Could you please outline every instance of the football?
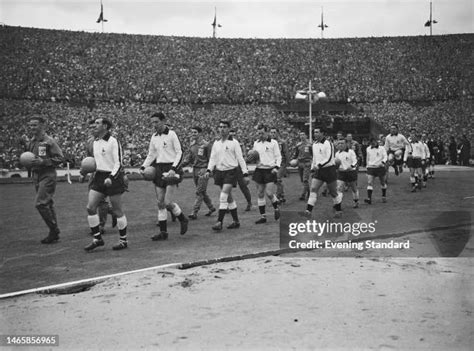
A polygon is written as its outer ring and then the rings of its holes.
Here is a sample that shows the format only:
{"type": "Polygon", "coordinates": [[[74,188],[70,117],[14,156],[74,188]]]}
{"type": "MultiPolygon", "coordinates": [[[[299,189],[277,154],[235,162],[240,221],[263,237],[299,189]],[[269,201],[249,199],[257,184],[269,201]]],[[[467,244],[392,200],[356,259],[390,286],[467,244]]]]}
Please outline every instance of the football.
{"type": "Polygon", "coordinates": [[[290,164],[291,167],[297,167],[298,165],[298,160],[296,159],[292,159],[289,164],[290,164]]]}
{"type": "Polygon", "coordinates": [[[87,157],[82,160],[80,169],[82,174],[86,174],[95,172],[96,170],[96,163],[94,158],[92,157],[87,157]]]}
{"type": "Polygon", "coordinates": [[[258,151],[254,150],[250,150],[247,155],[246,162],[252,164],[258,163],[259,159],[259,155],[258,151]]]}
{"type": "Polygon", "coordinates": [[[395,159],[400,160],[401,160],[403,152],[401,151],[403,150],[398,150],[394,152],[395,156],[395,159]]]}
{"type": "Polygon", "coordinates": [[[327,99],[327,95],[323,92],[319,92],[318,94],[317,92],[317,98],[320,100],[325,100],[327,99]]]}
{"type": "Polygon", "coordinates": [[[31,168],[31,165],[32,161],[37,157],[31,152],[28,151],[23,153],[20,156],[20,164],[25,167],[27,168],[31,168]]]}
{"type": "Polygon", "coordinates": [[[149,181],[153,181],[156,175],[156,171],[155,167],[151,166],[147,166],[143,172],[143,177],[144,179],[149,181]]]}

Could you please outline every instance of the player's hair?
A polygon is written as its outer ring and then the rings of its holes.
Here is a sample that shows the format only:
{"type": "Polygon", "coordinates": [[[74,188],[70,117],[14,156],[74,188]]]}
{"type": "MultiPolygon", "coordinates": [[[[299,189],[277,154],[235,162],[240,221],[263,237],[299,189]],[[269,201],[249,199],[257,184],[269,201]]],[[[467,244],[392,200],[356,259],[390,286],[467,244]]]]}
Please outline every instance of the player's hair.
{"type": "Polygon", "coordinates": [[[221,120],[220,119],[219,124],[224,124],[228,127],[230,128],[230,122],[226,120],[221,120]]]}
{"type": "Polygon", "coordinates": [[[313,128],[313,133],[314,131],[314,130],[318,129],[321,133],[326,134],[326,129],[323,127],[315,127],[317,128],[313,128]]]}
{"type": "Polygon", "coordinates": [[[163,112],[155,112],[157,113],[153,113],[150,117],[151,118],[159,118],[160,121],[164,121],[166,118],[166,117],[163,112]]]}
{"type": "Polygon", "coordinates": [[[106,125],[107,129],[107,130],[111,129],[113,125],[111,121],[109,119],[105,118],[101,118],[102,124],[106,125]]]}
{"type": "Polygon", "coordinates": [[[398,130],[399,129],[397,124],[394,123],[390,125],[390,127],[394,127],[398,130]]]}
{"type": "Polygon", "coordinates": [[[195,130],[199,133],[202,133],[202,128],[198,126],[195,126],[191,128],[191,130],[195,130]]]}
{"type": "Polygon", "coordinates": [[[43,117],[39,116],[32,116],[31,118],[30,116],[30,121],[35,120],[39,122],[40,124],[44,124],[45,123],[45,119],[43,117]]]}
{"type": "Polygon", "coordinates": [[[266,133],[268,130],[268,126],[264,124],[260,124],[257,126],[257,130],[263,129],[266,133]]]}
{"type": "Polygon", "coordinates": [[[274,130],[278,133],[280,133],[279,129],[275,127],[271,127],[270,129],[271,130],[269,131],[274,130]]]}

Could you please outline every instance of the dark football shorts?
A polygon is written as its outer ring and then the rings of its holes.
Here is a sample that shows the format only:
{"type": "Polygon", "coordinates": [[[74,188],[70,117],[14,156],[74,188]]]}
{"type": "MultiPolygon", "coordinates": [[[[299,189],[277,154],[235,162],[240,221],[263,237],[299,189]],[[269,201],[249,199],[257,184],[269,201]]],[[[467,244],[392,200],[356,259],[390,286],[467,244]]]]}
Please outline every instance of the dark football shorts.
{"type": "Polygon", "coordinates": [[[214,175],[214,179],[215,185],[222,187],[225,184],[232,184],[233,188],[237,186],[238,171],[238,167],[233,169],[224,171],[215,170],[214,175]]]}
{"type": "Polygon", "coordinates": [[[272,169],[266,169],[256,168],[252,178],[257,184],[261,184],[276,183],[277,179],[277,175],[276,173],[272,173],[272,169]]]}
{"type": "Polygon", "coordinates": [[[348,183],[350,182],[357,181],[358,175],[357,171],[355,170],[351,170],[349,171],[338,171],[338,180],[348,183]]]}
{"type": "Polygon", "coordinates": [[[177,183],[170,184],[165,180],[163,178],[163,173],[169,172],[171,170],[173,163],[157,163],[153,165],[155,167],[156,171],[155,177],[153,181],[153,182],[156,186],[161,188],[165,188],[169,185],[179,184],[183,179],[183,174],[184,172],[180,168],[174,173],[179,174],[180,177],[177,183]]]}
{"type": "Polygon", "coordinates": [[[325,167],[313,170],[312,173],[312,178],[317,179],[326,183],[329,184],[337,180],[337,170],[335,165],[325,167]]]}
{"type": "Polygon", "coordinates": [[[382,167],[368,167],[367,170],[367,175],[369,175],[375,177],[384,177],[386,174],[386,170],[385,166],[380,166],[382,167]]]}
{"type": "Polygon", "coordinates": [[[90,184],[90,189],[98,192],[107,196],[111,196],[124,193],[126,189],[124,181],[124,174],[120,171],[117,176],[118,177],[112,178],[112,183],[109,187],[104,184],[105,179],[109,177],[110,172],[106,172],[96,171],[93,176],[93,178],[90,184]]]}

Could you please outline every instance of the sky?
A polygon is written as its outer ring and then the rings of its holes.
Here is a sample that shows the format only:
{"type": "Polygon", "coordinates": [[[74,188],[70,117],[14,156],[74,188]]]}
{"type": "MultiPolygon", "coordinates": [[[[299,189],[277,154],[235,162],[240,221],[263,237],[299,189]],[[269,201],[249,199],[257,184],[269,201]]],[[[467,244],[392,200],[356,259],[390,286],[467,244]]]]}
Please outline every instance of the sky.
{"type": "MultiPolygon", "coordinates": [[[[103,32],[195,37],[212,37],[213,33],[212,25],[215,9],[217,13],[217,23],[222,26],[216,29],[216,36],[223,38],[321,38],[321,30],[317,27],[321,22],[321,13],[324,12],[324,23],[328,26],[323,33],[323,38],[340,38],[429,35],[429,27],[423,27],[430,15],[430,0],[372,0],[368,1],[352,0],[313,1],[307,0],[258,0],[254,1],[230,0],[201,1],[195,0],[103,0],[105,24],[96,23],[100,13],[100,0],[0,0],[0,23],[4,25],[92,32],[103,32]]],[[[433,19],[437,21],[432,28],[434,35],[473,33],[474,25],[473,0],[433,0],[433,19]]]]}

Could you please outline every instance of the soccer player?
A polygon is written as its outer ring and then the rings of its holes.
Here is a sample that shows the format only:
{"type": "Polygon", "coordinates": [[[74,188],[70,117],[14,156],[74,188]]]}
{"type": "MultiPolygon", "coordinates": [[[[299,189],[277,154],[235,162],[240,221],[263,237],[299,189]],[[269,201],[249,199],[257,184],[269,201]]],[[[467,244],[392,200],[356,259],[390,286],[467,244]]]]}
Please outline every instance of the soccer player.
{"type": "Polygon", "coordinates": [[[423,188],[424,186],[426,189],[427,180],[428,182],[429,170],[431,156],[429,147],[427,143],[428,141],[427,134],[423,133],[420,140],[422,143],[424,147],[425,151],[425,158],[422,163],[423,184],[423,188]]]}
{"type": "Polygon", "coordinates": [[[223,220],[228,209],[234,221],[226,228],[231,229],[235,229],[240,227],[237,211],[237,205],[231,194],[232,189],[237,186],[238,169],[239,165],[243,173],[244,182],[249,183],[247,166],[243,158],[241,147],[239,143],[229,135],[230,122],[223,120],[219,122],[219,129],[220,139],[215,141],[212,148],[209,163],[204,177],[209,177],[211,173],[215,170],[214,175],[215,184],[221,188],[219,203],[218,219],[215,225],[211,228],[216,231],[221,231],[223,227],[223,220]]]}
{"type": "Polygon", "coordinates": [[[309,185],[311,174],[312,150],[312,146],[307,137],[306,133],[302,131],[299,134],[300,140],[297,144],[294,151],[292,159],[298,159],[298,170],[300,177],[301,182],[303,185],[303,191],[299,199],[303,201],[307,200],[310,192],[309,185]]]}
{"type": "Polygon", "coordinates": [[[430,133],[427,137],[427,143],[429,150],[430,154],[429,169],[428,175],[430,179],[434,179],[435,167],[437,155],[439,154],[440,150],[438,143],[433,138],[431,134],[430,133]]]}
{"type": "MultiPolygon", "coordinates": [[[[252,207],[251,197],[251,193],[248,187],[247,183],[244,179],[242,170],[239,165],[239,167],[237,170],[237,181],[238,185],[244,196],[247,201],[247,205],[245,209],[245,211],[251,211],[252,207]]],[[[231,136],[234,140],[238,142],[236,138],[236,133],[235,129],[230,129],[229,132],[229,136],[231,136]]],[[[245,145],[243,145],[239,143],[241,146],[243,156],[245,153],[245,145]]]]}
{"type": "Polygon", "coordinates": [[[337,151],[335,155],[336,160],[339,160],[340,162],[337,175],[338,175],[337,182],[339,192],[342,193],[345,185],[352,190],[353,203],[353,208],[359,207],[359,192],[357,186],[358,171],[357,170],[358,160],[354,150],[350,148],[349,143],[343,140],[341,141],[336,141],[336,145],[337,151]]]}
{"type": "Polygon", "coordinates": [[[32,163],[31,170],[36,192],[35,203],[36,208],[49,229],[49,235],[42,239],[40,243],[47,244],[51,244],[58,241],[60,232],[58,226],[53,197],[54,197],[56,186],[56,167],[64,161],[63,153],[55,140],[45,133],[45,121],[43,117],[39,116],[34,116],[29,119],[28,129],[31,136],[30,140],[26,141],[26,150],[31,152],[36,156],[32,163]]]}
{"type": "Polygon", "coordinates": [[[280,218],[279,201],[274,191],[274,185],[277,180],[277,176],[281,163],[282,159],[279,146],[277,140],[269,138],[268,127],[265,125],[260,125],[257,127],[258,139],[254,142],[253,149],[259,153],[259,160],[257,164],[253,178],[257,185],[258,206],[261,217],[254,223],[258,224],[267,223],[266,212],[266,205],[265,194],[271,202],[274,209],[274,217],[276,221],[280,218]]]}
{"type": "Polygon", "coordinates": [[[385,148],[387,152],[389,161],[395,170],[395,174],[398,175],[403,172],[403,154],[404,156],[406,146],[409,144],[407,139],[403,135],[399,133],[398,125],[392,124],[390,127],[390,134],[387,135],[385,141],[385,148]]]}
{"type": "Polygon", "coordinates": [[[386,165],[388,158],[387,152],[385,147],[379,146],[379,141],[375,138],[370,138],[370,145],[367,149],[367,177],[368,181],[367,190],[367,198],[363,201],[369,205],[372,203],[373,183],[375,177],[379,178],[381,186],[382,192],[382,202],[386,203],[386,195],[387,187],[385,175],[387,171],[386,165]]]}
{"type": "Polygon", "coordinates": [[[193,178],[196,188],[196,199],[193,208],[193,212],[188,217],[193,220],[196,219],[202,203],[204,201],[209,210],[204,216],[209,216],[216,211],[208,194],[207,195],[208,178],[202,176],[206,173],[206,171],[209,159],[212,148],[212,144],[204,139],[202,136],[202,129],[198,126],[191,127],[191,142],[190,149],[182,165],[184,167],[190,164],[193,168],[193,178]]]}
{"type": "MultiPolygon", "coordinates": [[[[112,206],[105,198],[100,201],[98,205],[98,213],[100,222],[99,225],[101,234],[105,234],[105,224],[107,219],[107,215],[111,213],[112,219],[112,227],[115,228],[117,224],[117,219],[113,212],[112,206]]],[[[87,156],[93,157],[93,143],[96,137],[95,133],[95,120],[91,119],[89,122],[89,129],[91,133],[91,137],[87,140],[86,144],[86,148],[87,156]]],[[[78,180],[82,183],[85,179],[85,175],[81,174],[78,180]]],[[[89,179],[89,191],[93,181],[93,173],[89,179]]],[[[91,230],[90,235],[93,235],[93,232],[91,230]]]]}
{"type": "Polygon", "coordinates": [[[337,192],[337,174],[334,155],[334,146],[330,141],[326,139],[322,128],[315,128],[313,134],[315,142],[313,143],[312,150],[312,155],[313,155],[311,167],[312,177],[309,197],[307,203],[307,207],[304,215],[310,218],[312,210],[316,204],[317,200],[317,194],[322,185],[326,183],[330,195],[333,199],[333,207],[335,211],[335,217],[338,218],[342,215],[341,205],[343,196],[342,192],[337,192]]]}
{"type": "Polygon", "coordinates": [[[96,164],[96,170],[90,188],[87,208],[88,216],[88,222],[93,235],[93,241],[83,249],[89,252],[100,246],[104,246],[104,242],[100,230],[100,221],[98,213],[97,215],[98,204],[108,196],[110,200],[114,214],[117,216],[117,225],[120,237],[118,244],[113,246],[113,250],[121,250],[128,247],[127,234],[127,219],[122,209],[122,195],[125,190],[124,172],[122,162],[122,149],[120,143],[111,134],[112,122],[105,118],[99,118],[95,120],[95,129],[94,134],[98,137],[93,143],[93,153],[96,164]]]}
{"type": "Polygon", "coordinates": [[[154,166],[156,170],[155,178],[153,182],[155,186],[158,205],[158,223],[160,232],[152,236],[152,241],[162,241],[168,239],[167,224],[167,209],[176,216],[180,222],[180,234],[183,235],[187,232],[188,226],[188,219],[185,217],[177,203],[173,202],[173,196],[179,182],[181,182],[183,173],[181,168],[182,156],[181,144],[175,132],[166,125],[166,116],[161,112],[152,114],[150,119],[155,132],[150,139],[148,155],[139,171],[143,172],[147,166],[154,166]]]}
{"type": "Polygon", "coordinates": [[[358,163],[359,166],[362,162],[362,149],[360,144],[355,140],[353,140],[353,138],[352,133],[347,133],[346,138],[347,144],[348,142],[348,147],[354,151],[357,157],[358,163]]]}
{"type": "Polygon", "coordinates": [[[276,187],[277,188],[276,193],[278,200],[282,203],[286,202],[283,182],[283,178],[287,173],[287,168],[289,161],[289,151],[287,141],[284,139],[279,138],[279,134],[278,129],[274,128],[270,128],[270,137],[275,140],[276,140],[279,146],[281,157],[281,164],[277,174],[276,187]]]}
{"type": "Polygon", "coordinates": [[[410,180],[412,187],[411,192],[416,192],[417,188],[421,190],[423,183],[423,177],[422,168],[425,158],[426,160],[425,150],[425,146],[420,140],[421,136],[414,131],[412,131],[411,140],[409,147],[405,150],[404,161],[405,166],[409,168],[410,174],[410,180]]]}

